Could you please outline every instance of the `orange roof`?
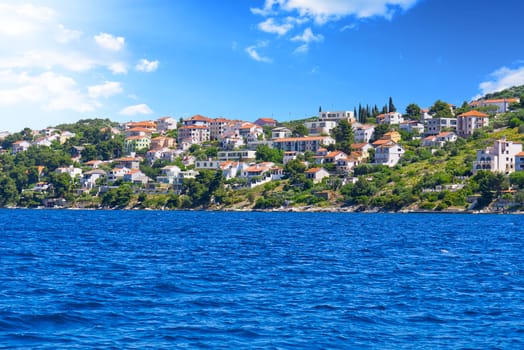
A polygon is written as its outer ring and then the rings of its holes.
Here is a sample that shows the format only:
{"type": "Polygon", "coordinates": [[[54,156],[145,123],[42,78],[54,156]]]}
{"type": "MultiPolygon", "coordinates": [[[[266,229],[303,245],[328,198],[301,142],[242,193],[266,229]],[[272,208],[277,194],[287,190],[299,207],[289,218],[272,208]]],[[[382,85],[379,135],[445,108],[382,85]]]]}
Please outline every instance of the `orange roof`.
{"type": "Polygon", "coordinates": [[[489,115],[475,110],[472,110],[459,115],[459,117],[489,117],[489,115]]]}
{"type": "Polygon", "coordinates": [[[515,155],[520,157],[523,156],[524,156],[524,151],[522,152],[520,152],[515,155]]]}
{"type": "Polygon", "coordinates": [[[191,120],[198,120],[210,122],[213,120],[211,119],[201,115],[195,115],[192,117],[188,119],[191,120]]]}
{"type": "Polygon", "coordinates": [[[372,145],[378,146],[393,142],[392,140],[380,139],[372,143],[372,145]]]}
{"type": "Polygon", "coordinates": [[[128,129],[127,132],[145,132],[149,133],[152,131],[148,128],[140,127],[135,127],[128,129]]]}
{"type": "Polygon", "coordinates": [[[369,144],[367,143],[355,143],[351,145],[351,148],[356,149],[361,149],[365,147],[365,146],[369,144]]]}
{"type": "Polygon", "coordinates": [[[308,173],[315,173],[321,170],[323,168],[312,168],[310,169],[309,169],[305,172],[308,173]]]}
{"type": "Polygon", "coordinates": [[[440,137],[444,137],[449,135],[453,133],[451,132],[447,131],[449,132],[441,132],[436,136],[440,137]]]}
{"type": "Polygon", "coordinates": [[[341,151],[334,151],[329,153],[324,157],[328,158],[332,158],[335,157],[340,154],[346,154],[341,151]]]}
{"type": "Polygon", "coordinates": [[[518,98],[506,98],[504,99],[491,99],[474,101],[469,104],[472,105],[478,105],[484,103],[505,103],[503,102],[512,103],[516,103],[520,101],[518,98]]]}
{"type": "Polygon", "coordinates": [[[145,136],[130,136],[125,139],[127,140],[136,140],[149,139],[145,136]]]}

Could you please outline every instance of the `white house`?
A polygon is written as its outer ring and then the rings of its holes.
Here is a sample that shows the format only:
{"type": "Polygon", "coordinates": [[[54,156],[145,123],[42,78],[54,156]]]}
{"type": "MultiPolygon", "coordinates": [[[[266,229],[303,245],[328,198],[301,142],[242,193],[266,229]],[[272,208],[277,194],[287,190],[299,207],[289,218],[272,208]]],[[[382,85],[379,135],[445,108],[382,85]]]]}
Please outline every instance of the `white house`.
{"type": "Polygon", "coordinates": [[[84,173],[80,181],[81,185],[82,188],[85,189],[89,190],[95,187],[96,185],[97,180],[98,180],[106,176],[106,172],[104,170],[100,169],[93,169],[95,170],[88,171],[84,173]]]}
{"type": "Polygon", "coordinates": [[[334,121],[346,120],[351,123],[355,122],[354,112],[352,111],[328,111],[324,112],[320,111],[318,114],[318,117],[320,121],[325,121],[329,120],[334,121]]]}
{"type": "Polygon", "coordinates": [[[283,138],[287,138],[292,136],[292,132],[290,129],[283,127],[276,127],[271,130],[272,134],[272,139],[283,138]]]}
{"type": "Polygon", "coordinates": [[[425,120],[425,135],[435,135],[439,133],[444,129],[449,129],[456,130],[457,126],[457,118],[431,118],[431,117],[425,120]]]}
{"type": "Polygon", "coordinates": [[[489,115],[478,111],[473,110],[468,112],[461,114],[457,116],[457,128],[456,128],[458,136],[465,137],[472,136],[475,130],[489,125],[489,115]]]}
{"type": "Polygon", "coordinates": [[[71,178],[80,177],[82,176],[82,170],[81,168],[77,168],[71,165],[72,166],[66,167],[62,167],[55,169],[55,172],[58,173],[67,173],[71,178]]]}
{"type": "Polygon", "coordinates": [[[424,125],[421,123],[417,121],[403,121],[405,122],[401,122],[399,126],[400,130],[403,130],[407,132],[418,134],[422,134],[424,131],[424,125]]]}
{"type": "Polygon", "coordinates": [[[28,141],[22,140],[18,141],[17,141],[12,144],[12,154],[15,154],[21,152],[26,151],[31,145],[28,141]]]}
{"type": "Polygon", "coordinates": [[[376,118],[377,125],[378,124],[389,124],[387,125],[399,124],[405,120],[403,118],[400,112],[390,112],[388,113],[379,114],[376,118]]]}
{"type": "Polygon", "coordinates": [[[392,141],[389,141],[375,148],[375,164],[380,164],[392,167],[398,164],[405,151],[401,146],[392,141]]]}
{"type": "Polygon", "coordinates": [[[335,140],[331,137],[327,136],[313,136],[311,137],[303,137],[289,138],[277,139],[273,140],[273,144],[274,148],[280,149],[286,151],[292,151],[303,152],[308,151],[317,152],[318,149],[325,145],[335,144],[335,140]]]}
{"type": "Polygon", "coordinates": [[[314,180],[313,181],[313,183],[318,183],[322,181],[322,179],[330,176],[329,172],[323,168],[313,168],[306,170],[305,175],[306,173],[306,178],[314,180]]]}
{"type": "Polygon", "coordinates": [[[488,170],[494,172],[501,172],[507,174],[514,172],[516,169],[515,158],[516,160],[516,155],[522,152],[522,144],[516,142],[508,141],[504,138],[494,141],[494,145],[483,150],[477,150],[477,158],[473,165],[473,171],[474,173],[480,170],[488,170]]]}
{"type": "Polygon", "coordinates": [[[237,151],[218,151],[217,156],[218,160],[222,161],[233,160],[238,160],[255,159],[256,157],[256,151],[250,150],[239,150],[237,151]]]}
{"type": "Polygon", "coordinates": [[[306,122],[304,124],[306,128],[307,128],[310,135],[329,135],[332,129],[333,130],[338,124],[339,123],[335,120],[320,120],[316,121],[306,122]]]}
{"type": "Polygon", "coordinates": [[[127,182],[131,182],[135,184],[141,184],[145,185],[149,182],[150,178],[148,177],[142,172],[138,169],[133,169],[128,172],[123,176],[123,180],[127,182]]]}
{"type": "Polygon", "coordinates": [[[177,127],[177,122],[174,118],[167,116],[159,118],[156,122],[157,124],[157,131],[161,133],[164,133],[171,130],[175,130],[177,127]]]}
{"type": "Polygon", "coordinates": [[[453,132],[442,132],[436,135],[432,135],[425,137],[422,141],[422,146],[429,147],[443,147],[445,143],[450,142],[455,142],[457,139],[457,135],[453,132]]]}
{"type": "Polygon", "coordinates": [[[493,106],[497,107],[496,113],[503,113],[508,111],[509,109],[510,104],[515,103],[520,103],[520,99],[518,98],[506,98],[502,99],[490,99],[474,101],[469,104],[472,108],[475,108],[489,106],[493,106]]]}
{"type": "Polygon", "coordinates": [[[370,124],[362,124],[358,126],[357,126],[355,130],[354,131],[354,138],[355,142],[360,143],[368,143],[372,138],[374,134],[375,128],[375,126],[370,124]]]}

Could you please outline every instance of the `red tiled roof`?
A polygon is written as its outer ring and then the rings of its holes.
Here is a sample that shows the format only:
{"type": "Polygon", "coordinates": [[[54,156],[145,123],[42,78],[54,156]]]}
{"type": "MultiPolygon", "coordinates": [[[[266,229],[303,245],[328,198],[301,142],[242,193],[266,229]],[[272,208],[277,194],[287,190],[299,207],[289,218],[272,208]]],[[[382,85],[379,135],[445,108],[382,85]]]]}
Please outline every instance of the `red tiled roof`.
{"type": "Polygon", "coordinates": [[[318,136],[316,137],[300,137],[284,138],[276,139],[272,142],[285,142],[304,141],[322,141],[326,139],[328,137],[326,136],[318,136]]]}
{"type": "Polygon", "coordinates": [[[459,117],[489,117],[489,115],[475,110],[472,110],[459,115],[459,117]]]}

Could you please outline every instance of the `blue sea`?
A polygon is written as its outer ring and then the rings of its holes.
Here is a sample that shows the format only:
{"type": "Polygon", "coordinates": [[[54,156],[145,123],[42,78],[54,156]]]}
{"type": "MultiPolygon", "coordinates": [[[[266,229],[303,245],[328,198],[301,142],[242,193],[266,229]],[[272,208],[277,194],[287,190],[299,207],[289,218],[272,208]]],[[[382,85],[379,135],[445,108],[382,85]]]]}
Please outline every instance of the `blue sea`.
{"type": "Polygon", "coordinates": [[[515,215],[397,214],[133,211],[0,210],[0,349],[418,349],[524,349],[524,217],[515,215]]]}

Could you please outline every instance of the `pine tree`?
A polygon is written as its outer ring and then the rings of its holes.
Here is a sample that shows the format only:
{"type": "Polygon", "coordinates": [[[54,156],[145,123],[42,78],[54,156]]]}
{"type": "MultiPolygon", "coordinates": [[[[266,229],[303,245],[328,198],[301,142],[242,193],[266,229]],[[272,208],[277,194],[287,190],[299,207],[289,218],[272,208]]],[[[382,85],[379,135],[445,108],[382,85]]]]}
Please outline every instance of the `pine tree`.
{"type": "Polygon", "coordinates": [[[396,108],[393,103],[392,97],[389,97],[388,110],[388,112],[393,113],[391,112],[396,112],[396,108]]]}

